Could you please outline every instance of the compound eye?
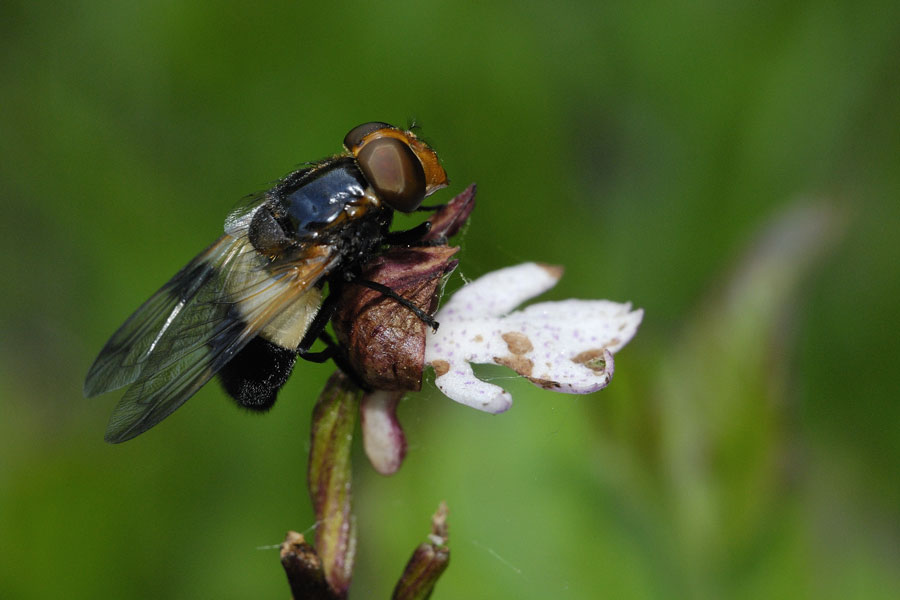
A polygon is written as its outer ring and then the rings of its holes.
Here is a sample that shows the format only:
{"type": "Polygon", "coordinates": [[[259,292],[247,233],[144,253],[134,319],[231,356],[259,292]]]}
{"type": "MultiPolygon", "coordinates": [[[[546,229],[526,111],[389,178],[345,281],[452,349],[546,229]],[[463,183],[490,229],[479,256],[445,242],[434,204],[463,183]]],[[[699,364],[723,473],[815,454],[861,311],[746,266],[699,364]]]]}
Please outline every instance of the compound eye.
{"type": "Polygon", "coordinates": [[[349,131],[344,139],[344,146],[351,151],[355,148],[360,145],[364,137],[374,132],[384,128],[393,129],[391,125],[381,122],[369,122],[358,126],[349,131]]]}
{"type": "Polygon", "coordinates": [[[392,137],[384,137],[367,142],[356,157],[363,173],[378,195],[389,207],[402,212],[410,212],[418,208],[425,196],[426,180],[422,164],[407,143],[392,137]]]}

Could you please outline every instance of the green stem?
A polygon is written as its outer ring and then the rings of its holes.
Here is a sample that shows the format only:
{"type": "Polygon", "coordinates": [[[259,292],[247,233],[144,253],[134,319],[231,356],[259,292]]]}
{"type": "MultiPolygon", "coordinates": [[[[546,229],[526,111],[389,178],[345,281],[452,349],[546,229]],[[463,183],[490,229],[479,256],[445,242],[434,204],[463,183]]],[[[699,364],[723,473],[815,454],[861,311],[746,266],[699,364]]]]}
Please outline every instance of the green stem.
{"type": "Polygon", "coordinates": [[[338,597],[345,598],[351,581],[356,545],[356,531],[355,520],[351,512],[351,448],[354,429],[358,412],[361,391],[339,370],[329,380],[320,396],[313,413],[308,471],[308,485],[317,520],[316,541],[316,551],[321,559],[327,582],[338,597]]]}

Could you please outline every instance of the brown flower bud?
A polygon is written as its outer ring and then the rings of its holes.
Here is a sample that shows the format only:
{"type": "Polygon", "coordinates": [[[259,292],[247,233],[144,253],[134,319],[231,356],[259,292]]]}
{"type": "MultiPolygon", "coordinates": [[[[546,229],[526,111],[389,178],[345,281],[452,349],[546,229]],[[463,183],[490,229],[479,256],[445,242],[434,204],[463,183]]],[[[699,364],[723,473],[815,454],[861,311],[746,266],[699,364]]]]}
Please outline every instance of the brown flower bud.
{"type": "Polygon", "coordinates": [[[321,562],[314,548],[305,540],[303,535],[289,530],[284,541],[281,545],[280,554],[281,562],[287,576],[291,591],[292,597],[296,599],[303,598],[319,600],[336,600],[339,596],[330,589],[326,581],[321,562]]]}
{"type": "MultiPolygon", "coordinates": [[[[420,390],[424,361],[426,326],[412,311],[378,291],[355,284],[345,290],[332,322],[339,341],[346,350],[349,363],[363,381],[373,389],[388,390],[420,390]]],[[[369,264],[361,277],[386,286],[431,316],[436,311],[439,288],[444,275],[456,266],[457,261],[449,259],[459,250],[454,247],[437,246],[418,248],[393,248],[369,264]]]]}
{"type": "MultiPolygon", "coordinates": [[[[426,324],[408,308],[381,292],[360,285],[348,285],[344,289],[332,321],[338,340],[346,351],[349,364],[364,383],[374,390],[416,391],[421,388],[424,363],[426,324]]],[[[386,286],[429,315],[433,315],[437,308],[443,278],[458,264],[452,257],[460,248],[443,245],[394,247],[369,263],[360,278],[386,286]]],[[[439,242],[458,232],[465,223],[474,206],[474,184],[438,210],[429,220],[433,226],[422,238],[421,242],[439,242]]]]}
{"type": "Polygon", "coordinates": [[[450,557],[447,520],[448,512],[447,504],[442,501],[432,520],[432,528],[429,542],[424,543],[417,547],[407,564],[402,575],[395,588],[392,596],[392,600],[427,600],[431,595],[438,579],[448,566],[450,557]]]}

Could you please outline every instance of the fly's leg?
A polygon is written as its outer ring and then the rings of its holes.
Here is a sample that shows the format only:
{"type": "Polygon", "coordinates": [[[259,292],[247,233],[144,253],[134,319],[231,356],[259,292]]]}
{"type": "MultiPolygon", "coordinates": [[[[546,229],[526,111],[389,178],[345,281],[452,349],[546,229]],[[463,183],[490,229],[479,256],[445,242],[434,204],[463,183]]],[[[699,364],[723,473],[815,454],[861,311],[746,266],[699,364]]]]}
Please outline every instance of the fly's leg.
{"type": "Polygon", "coordinates": [[[365,391],[370,391],[370,387],[362,379],[348,361],[345,350],[329,335],[325,328],[336,311],[342,285],[334,282],[330,291],[297,348],[297,353],[300,358],[315,363],[323,363],[331,360],[359,387],[365,391]],[[326,347],[323,351],[310,352],[311,347],[317,339],[322,341],[326,347]]]}
{"type": "Polygon", "coordinates": [[[389,287],[374,281],[366,280],[355,280],[355,283],[379,292],[391,299],[410,311],[421,321],[428,326],[434,331],[438,331],[439,323],[421,309],[399,294],[389,287]]]}
{"type": "Polygon", "coordinates": [[[417,226],[407,230],[390,232],[385,235],[385,241],[388,245],[395,246],[407,246],[416,245],[421,239],[425,235],[431,230],[432,225],[430,221],[425,221],[417,226]]]}

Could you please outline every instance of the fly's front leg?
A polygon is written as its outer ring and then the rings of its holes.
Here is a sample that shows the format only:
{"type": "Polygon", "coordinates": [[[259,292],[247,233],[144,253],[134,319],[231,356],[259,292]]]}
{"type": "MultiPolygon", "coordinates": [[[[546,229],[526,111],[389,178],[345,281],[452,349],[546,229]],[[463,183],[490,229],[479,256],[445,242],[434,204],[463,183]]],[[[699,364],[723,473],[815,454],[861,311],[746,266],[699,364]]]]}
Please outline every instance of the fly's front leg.
{"type": "Polygon", "coordinates": [[[421,321],[428,326],[434,331],[438,331],[439,323],[421,309],[386,285],[373,281],[360,279],[355,281],[355,283],[379,292],[391,299],[410,311],[421,321]]]}
{"type": "Polygon", "coordinates": [[[430,221],[425,221],[419,225],[410,229],[401,231],[390,232],[385,235],[385,242],[390,245],[395,246],[409,246],[418,245],[418,242],[421,242],[421,238],[428,234],[431,229],[432,225],[430,221]]]}

